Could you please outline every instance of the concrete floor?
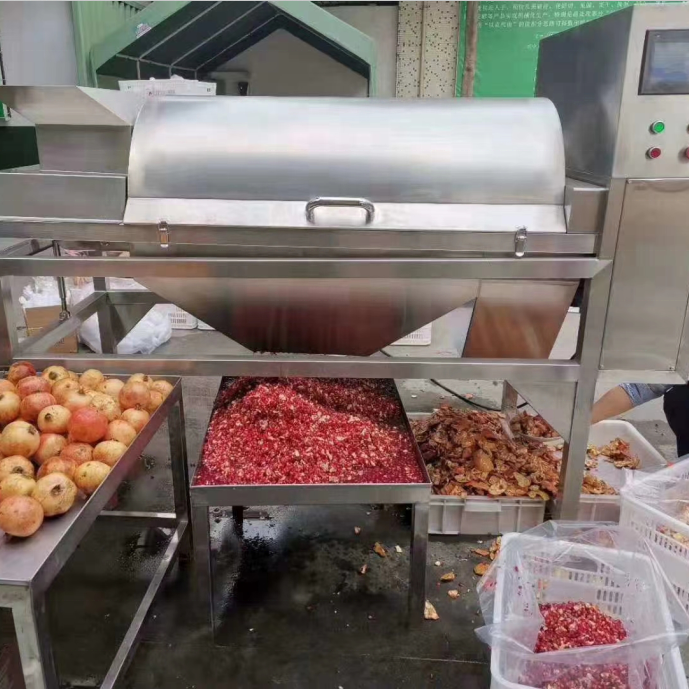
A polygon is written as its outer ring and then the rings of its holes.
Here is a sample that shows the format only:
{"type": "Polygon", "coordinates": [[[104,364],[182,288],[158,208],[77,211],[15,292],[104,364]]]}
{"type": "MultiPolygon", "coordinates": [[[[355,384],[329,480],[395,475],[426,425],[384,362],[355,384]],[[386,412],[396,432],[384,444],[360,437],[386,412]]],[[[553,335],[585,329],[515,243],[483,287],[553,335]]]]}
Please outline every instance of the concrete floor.
{"type": "MultiPolygon", "coordinates": [[[[489,687],[489,652],[478,640],[473,629],[481,625],[472,566],[480,560],[470,552],[477,539],[434,536],[429,545],[427,598],[435,605],[441,619],[410,630],[405,623],[410,527],[406,509],[363,506],[340,508],[260,508],[261,517],[245,522],[243,546],[239,541],[231,517],[218,512],[212,530],[216,567],[216,630],[212,632],[193,594],[193,571],[187,564],[176,568],[144,628],[141,643],[122,685],[128,689],[212,689],[219,687],[258,689],[265,687],[355,689],[445,687],[489,687]],[[371,551],[376,540],[387,546],[389,557],[382,559],[371,551]],[[451,585],[439,583],[441,574],[454,570],[458,580],[451,585]],[[455,601],[446,595],[449,587],[459,588],[461,596],[455,601]],[[364,562],[371,568],[364,576],[357,573],[364,562]]],[[[98,687],[156,565],[165,542],[142,538],[138,531],[115,524],[97,523],[63,570],[50,591],[49,602],[56,658],[63,687],[98,687]]],[[[139,473],[119,492],[122,508],[171,509],[166,429],[162,429],[148,448],[139,473]]],[[[190,468],[194,472],[219,378],[190,378],[183,381],[190,468]]],[[[228,352],[242,350],[215,332],[179,331],[158,353],[228,352]]],[[[669,459],[674,456],[673,438],[656,403],[634,412],[634,423],[669,459]]],[[[408,411],[429,411],[443,401],[457,401],[428,381],[401,381],[402,398],[408,411]]],[[[502,387],[496,382],[443,381],[458,392],[474,394],[476,401],[498,405],[502,387]]],[[[576,331],[576,314],[569,315],[556,355],[566,357],[576,331]]],[[[434,332],[434,353],[453,353],[447,329],[434,332]]],[[[395,355],[429,353],[418,348],[394,348],[395,355]]]]}

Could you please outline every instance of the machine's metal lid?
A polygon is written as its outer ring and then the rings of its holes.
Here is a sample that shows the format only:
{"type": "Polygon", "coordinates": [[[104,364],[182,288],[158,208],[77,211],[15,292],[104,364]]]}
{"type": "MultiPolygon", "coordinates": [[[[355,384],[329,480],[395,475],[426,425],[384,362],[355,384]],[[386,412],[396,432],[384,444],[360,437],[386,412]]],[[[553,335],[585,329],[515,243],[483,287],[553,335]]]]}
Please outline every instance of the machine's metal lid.
{"type": "MultiPolygon", "coordinates": [[[[388,100],[370,99],[219,97],[215,98],[158,98],[146,102],[134,127],[130,159],[127,222],[174,222],[185,224],[218,224],[218,215],[226,225],[239,213],[245,226],[284,224],[284,212],[272,220],[270,209],[259,204],[238,209],[236,203],[227,205],[218,202],[297,202],[301,222],[305,214],[304,204],[317,197],[369,201],[376,207],[381,204],[446,204],[507,205],[549,207],[548,222],[552,221],[553,207],[562,206],[565,181],[563,143],[559,119],[553,105],[545,99],[388,100]],[[196,200],[193,204],[174,203],[179,199],[196,200]]],[[[365,212],[366,224],[371,224],[376,211],[357,201],[365,212]]],[[[477,217],[473,229],[481,229],[482,221],[477,217]]],[[[562,222],[549,231],[565,230],[562,222]]]]}

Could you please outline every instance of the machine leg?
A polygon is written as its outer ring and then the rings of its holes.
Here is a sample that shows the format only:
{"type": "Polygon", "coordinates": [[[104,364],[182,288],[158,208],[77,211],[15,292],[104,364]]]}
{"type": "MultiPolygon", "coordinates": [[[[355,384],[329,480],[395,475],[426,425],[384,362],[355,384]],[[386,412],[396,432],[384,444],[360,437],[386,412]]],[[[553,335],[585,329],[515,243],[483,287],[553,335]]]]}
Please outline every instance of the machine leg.
{"type": "MultiPolygon", "coordinates": [[[[111,354],[116,353],[117,342],[114,334],[113,323],[113,307],[109,304],[99,310],[98,314],[99,326],[99,332],[101,343],[101,349],[103,354],[111,354]]],[[[97,291],[107,291],[106,278],[98,277],[94,279],[94,289],[97,291]]]]}
{"type": "Polygon", "coordinates": [[[609,293],[612,266],[610,264],[588,282],[585,290],[579,334],[577,353],[581,368],[578,382],[575,387],[572,420],[569,442],[564,445],[562,466],[560,480],[561,492],[555,508],[554,519],[575,520],[578,514],[582,480],[584,475],[592,407],[594,399],[603,340],[606,309],[609,293]]]}
{"type": "Polygon", "coordinates": [[[0,277],[0,366],[8,366],[11,364],[12,354],[17,345],[17,334],[12,301],[11,285],[12,277],[10,276],[0,277]]]}
{"type": "MultiPolygon", "coordinates": [[[[175,512],[178,519],[189,520],[191,508],[190,504],[189,475],[187,459],[183,399],[181,390],[178,402],[171,408],[168,420],[168,427],[174,502],[175,512]]],[[[190,529],[188,529],[180,549],[180,556],[191,556],[191,538],[190,529]]]]}
{"type": "Polygon", "coordinates": [[[503,381],[503,392],[502,396],[501,409],[508,419],[512,418],[517,413],[518,397],[518,391],[507,381],[503,381]]]}
{"type": "Polygon", "coordinates": [[[414,503],[412,509],[412,534],[410,560],[409,605],[409,625],[419,625],[423,620],[424,605],[426,598],[426,575],[429,517],[429,503],[414,503]]]}
{"type": "Polygon", "coordinates": [[[26,689],[59,689],[59,684],[50,641],[44,597],[27,590],[25,597],[15,603],[12,608],[15,628],[26,689]]]}
{"type": "Polygon", "coordinates": [[[209,510],[207,506],[192,505],[192,521],[194,557],[194,566],[196,574],[195,582],[199,608],[210,622],[211,630],[214,631],[214,615],[213,580],[211,562],[211,554],[209,510]]]}

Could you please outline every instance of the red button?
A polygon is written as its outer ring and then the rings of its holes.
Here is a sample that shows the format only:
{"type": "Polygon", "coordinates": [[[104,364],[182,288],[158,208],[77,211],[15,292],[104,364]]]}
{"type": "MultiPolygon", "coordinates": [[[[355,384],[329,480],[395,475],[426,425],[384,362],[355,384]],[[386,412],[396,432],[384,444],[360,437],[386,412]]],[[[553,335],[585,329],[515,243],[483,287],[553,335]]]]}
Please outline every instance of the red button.
{"type": "Polygon", "coordinates": [[[662,152],[660,148],[656,147],[652,147],[647,150],[646,154],[649,159],[656,159],[660,157],[662,152]]]}

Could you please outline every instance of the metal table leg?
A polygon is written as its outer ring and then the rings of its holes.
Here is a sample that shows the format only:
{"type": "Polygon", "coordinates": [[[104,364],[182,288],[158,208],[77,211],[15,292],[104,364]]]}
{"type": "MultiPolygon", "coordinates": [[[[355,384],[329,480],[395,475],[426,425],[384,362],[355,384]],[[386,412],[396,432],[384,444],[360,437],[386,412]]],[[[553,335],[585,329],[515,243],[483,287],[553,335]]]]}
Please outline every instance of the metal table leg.
{"type": "Polygon", "coordinates": [[[198,597],[199,609],[205,612],[210,622],[211,630],[214,630],[214,614],[213,587],[211,561],[209,507],[202,505],[192,505],[192,534],[194,554],[194,565],[196,573],[196,589],[198,597]]]}
{"type": "Polygon", "coordinates": [[[420,624],[423,620],[424,605],[426,598],[426,575],[429,517],[429,502],[413,503],[412,524],[412,532],[410,562],[409,603],[409,621],[411,625],[420,624]]]}
{"type": "MultiPolygon", "coordinates": [[[[184,419],[184,410],[182,393],[180,389],[178,402],[172,408],[168,417],[168,424],[169,442],[173,488],[174,507],[177,518],[189,521],[191,509],[190,502],[189,478],[184,419]]],[[[191,532],[189,528],[180,549],[180,556],[191,556],[191,532]]]]}
{"type": "Polygon", "coordinates": [[[44,596],[26,588],[26,595],[13,604],[12,609],[16,635],[20,654],[26,689],[60,689],[50,641],[50,634],[48,628],[44,596]]]}

